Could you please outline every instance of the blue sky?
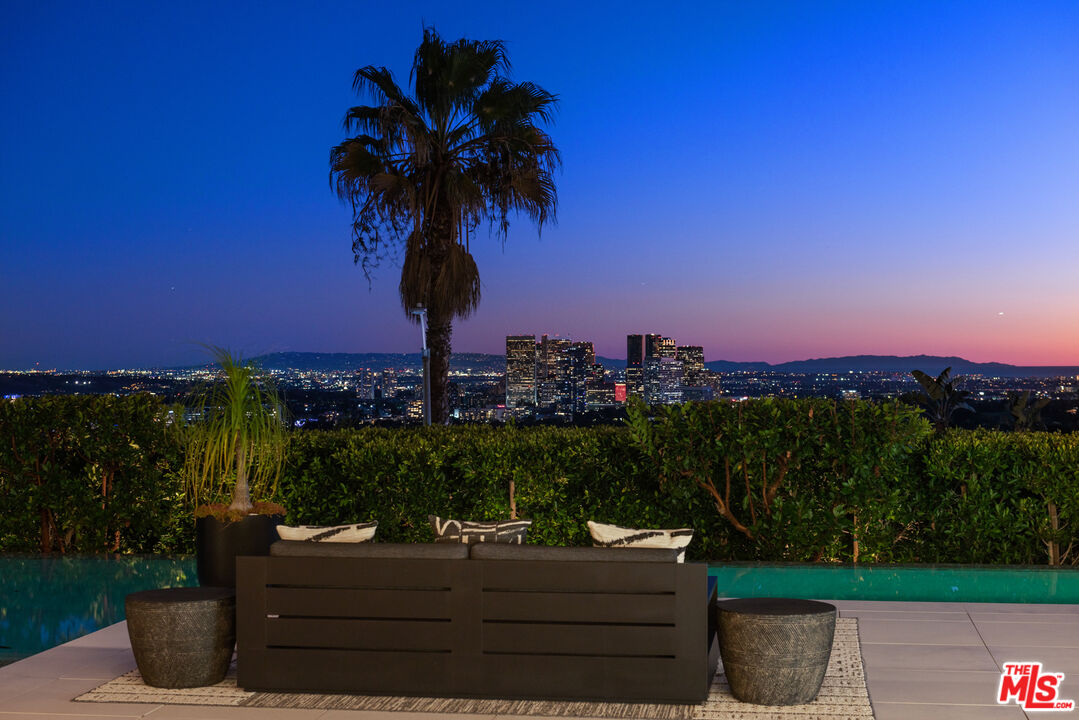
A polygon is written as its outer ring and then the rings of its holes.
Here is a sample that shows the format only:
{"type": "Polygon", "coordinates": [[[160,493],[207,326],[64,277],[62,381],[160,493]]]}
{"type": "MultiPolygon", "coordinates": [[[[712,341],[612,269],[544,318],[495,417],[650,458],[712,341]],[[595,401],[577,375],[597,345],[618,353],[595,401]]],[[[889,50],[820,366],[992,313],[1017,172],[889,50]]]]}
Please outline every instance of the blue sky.
{"type": "Polygon", "coordinates": [[[253,354],[278,350],[345,352],[416,350],[419,332],[406,321],[396,294],[398,267],[385,265],[369,287],[351,257],[348,214],[327,186],[327,159],[347,107],[361,102],[350,90],[351,74],[363,64],[387,65],[403,84],[425,23],[447,38],[504,39],[517,80],[532,80],[561,97],[552,135],[563,154],[558,224],[538,235],[524,218],[514,224],[504,248],[494,237],[472,244],[484,283],[481,308],[455,328],[456,351],[502,352],[506,334],[547,332],[595,341],[599,354],[623,357],[626,333],[657,332],[705,347],[706,359],[781,361],[844,354],[945,354],[1023,364],[1079,364],[1079,2],[911,2],[647,4],[365,3],[99,3],[7,2],[0,12],[0,264],[0,368],[171,365],[202,359],[205,341],[253,354]]]}

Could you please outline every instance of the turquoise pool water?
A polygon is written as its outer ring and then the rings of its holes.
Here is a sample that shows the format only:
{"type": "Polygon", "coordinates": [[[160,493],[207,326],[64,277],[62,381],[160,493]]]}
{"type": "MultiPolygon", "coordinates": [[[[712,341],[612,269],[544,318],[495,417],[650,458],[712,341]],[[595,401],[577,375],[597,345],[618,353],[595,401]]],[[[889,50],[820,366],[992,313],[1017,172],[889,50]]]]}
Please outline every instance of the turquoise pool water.
{"type": "Polygon", "coordinates": [[[0,666],[74,639],[124,619],[124,597],[131,592],[160,587],[198,585],[194,557],[100,555],[96,556],[58,556],[4,555],[0,558],[0,666]]]}
{"type": "MultiPolygon", "coordinates": [[[[124,619],[124,596],[141,589],[197,585],[195,562],[192,556],[30,556],[0,555],[0,666],[71,640],[124,619]]],[[[1079,603],[1079,568],[1055,569],[1044,567],[814,565],[789,564],[719,563],[710,565],[709,574],[717,578],[720,597],[744,597],[759,596],[875,600],[1049,603],[1079,603]]]]}
{"type": "Polygon", "coordinates": [[[1013,567],[941,565],[933,566],[786,564],[710,563],[709,574],[716,577],[720,597],[793,597],[827,599],[923,601],[950,602],[1079,603],[1079,568],[1013,567]]]}

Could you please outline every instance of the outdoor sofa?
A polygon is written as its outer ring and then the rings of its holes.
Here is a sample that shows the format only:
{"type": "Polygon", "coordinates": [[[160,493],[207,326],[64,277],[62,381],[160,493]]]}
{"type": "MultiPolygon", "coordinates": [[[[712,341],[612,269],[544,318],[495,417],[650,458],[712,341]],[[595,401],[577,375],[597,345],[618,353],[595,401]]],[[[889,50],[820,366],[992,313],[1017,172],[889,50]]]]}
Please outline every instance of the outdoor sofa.
{"type": "Polygon", "coordinates": [[[577,699],[636,702],[697,703],[706,699],[719,657],[714,621],[715,592],[708,584],[706,564],[674,562],[678,551],[663,549],[552,547],[497,544],[437,544],[321,543],[278,541],[269,556],[237,558],[237,684],[248,690],[458,697],[577,699]]]}

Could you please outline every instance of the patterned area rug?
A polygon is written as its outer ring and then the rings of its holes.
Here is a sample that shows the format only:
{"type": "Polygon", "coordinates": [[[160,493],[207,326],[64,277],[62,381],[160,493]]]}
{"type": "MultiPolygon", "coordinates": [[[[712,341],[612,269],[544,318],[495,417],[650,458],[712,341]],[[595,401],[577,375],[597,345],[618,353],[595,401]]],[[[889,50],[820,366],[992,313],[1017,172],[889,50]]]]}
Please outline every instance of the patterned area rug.
{"type": "Polygon", "coordinates": [[[874,717],[866,688],[856,618],[839,618],[827,673],[818,698],[811,704],[792,706],[761,706],[739,702],[732,697],[721,668],[713,683],[709,697],[702,705],[659,705],[623,703],[488,700],[476,699],[248,692],[237,687],[234,670],[221,683],[209,687],[173,690],[150,687],[144,684],[136,669],[76,698],[80,702],[117,702],[274,708],[423,712],[447,714],[462,713],[584,718],[632,718],[666,720],[846,720],[861,720],[874,717]]]}

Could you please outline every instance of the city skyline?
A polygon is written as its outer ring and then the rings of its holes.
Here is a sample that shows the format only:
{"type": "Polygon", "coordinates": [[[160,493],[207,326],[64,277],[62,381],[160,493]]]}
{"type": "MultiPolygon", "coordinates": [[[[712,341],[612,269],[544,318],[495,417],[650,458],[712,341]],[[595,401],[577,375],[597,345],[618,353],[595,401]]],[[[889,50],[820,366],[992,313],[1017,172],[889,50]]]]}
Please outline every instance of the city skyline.
{"type": "Polygon", "coordinates": [[[481,231],[472,243],[485,293],[476,315],[454,325],[454,351],[498,353],[506,335],[530,328],[593,341],[598,356],[622,357],[627,335],[654,327],[702,346],[710,360],[777,362],[852,355],[937,355],[1028,366],[1079,365],[1079,206],[1079,45],[1079,6],[1073,3],[717,4],[708,8],[556,4],[540,19],[490,4],[413,3],[386,8],[330,3],[303,11],[287,3],[164,5],[6,4],[0,11],[0,91],[9,102],[0,127],[0,369],[181,366],[206,360],[200,343],[222,344],[251,356],[276,351],[417,352],[421,339],[398,305],[396,266],[384,265],[369,286],[351,260],[348,214],[327,188],[328,149],[343,138],[341,116],[354,103],[350,75],[363,64],[386,65],[403,81],[425,23],[447,38],[504,39],[518,80],[532,80],[561,97],[551,135],[563,153],[558,223],[538,237],[526,220],[513,223],[505,247],[481,231]],[[380,28],[362,43],[333,40],[350,20],[380,28]]]}

